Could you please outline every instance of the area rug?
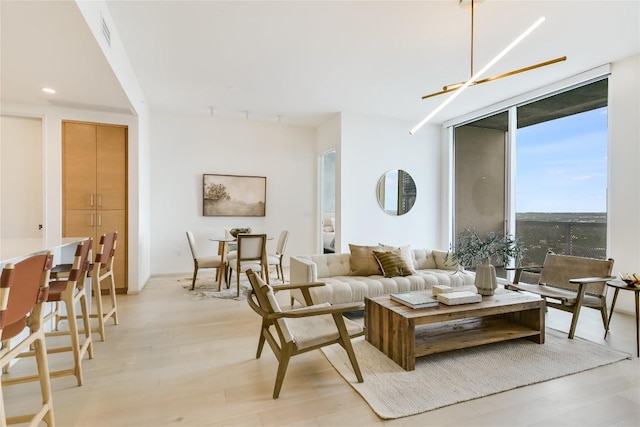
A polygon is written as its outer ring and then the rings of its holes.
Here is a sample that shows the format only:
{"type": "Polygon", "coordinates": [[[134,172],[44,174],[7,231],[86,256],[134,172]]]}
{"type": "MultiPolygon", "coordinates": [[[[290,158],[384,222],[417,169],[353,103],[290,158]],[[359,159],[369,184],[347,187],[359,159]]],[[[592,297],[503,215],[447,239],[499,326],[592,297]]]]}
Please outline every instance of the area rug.
{"type": "MultiPolygon", "coordinates": [[[[182,277],[178,278],[178,282],[182,284],[183,288],[191,294],[194,300],[200,300],[209,298],[230,299],[240,301],[246,300],[247,292],[251,289],[251,285],[246,275],[240,279],[240,296],[237,295],[237,283],[234,275],[232,282],[228,290],[223,280],[222,288],[218,292],[218,281],[213,277],[208,277],[198,278],[196,281],[195,289],[191,290],[192,277],[182,277]]],[[[282,283],[278,278],[270,278],[270,284],[282,283]]]]}
{"type": "Polygon", "coordinates": [[[337,344],[321,349],[326,357],[337,370],[365,400],[380,418],[391,419],[409,416],[465,401],[541,382],[616,362],[631,356],[579,338],[568,340],[565,333],[547,328],[545,344],[541,345],[524,339],[510,341],[426,356],[417,359],[415,371],[406,371],[361,337],[353,340],[354,349],[364,378],[364,383],[358,383],[345,351],[337,344]]]}

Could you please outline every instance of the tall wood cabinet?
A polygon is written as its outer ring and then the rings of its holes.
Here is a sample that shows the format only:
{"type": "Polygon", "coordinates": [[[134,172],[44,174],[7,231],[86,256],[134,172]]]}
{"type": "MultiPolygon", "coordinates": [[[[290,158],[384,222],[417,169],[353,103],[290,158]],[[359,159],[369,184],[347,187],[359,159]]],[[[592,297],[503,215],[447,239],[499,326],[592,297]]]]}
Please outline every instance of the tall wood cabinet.
{"type": "Polygon", "coordinates": [[[114,263],[115,283],[118,292],[126,292],[127,286],[127,126],[122,126],[90,123],[70,122],[63,122],[62,155],[63,189],[63,236],[68,237],[88,236],[94,238],[94,248],[98,245],[100,236],[107,232],[118,231],[118,238],[114,263]]]}

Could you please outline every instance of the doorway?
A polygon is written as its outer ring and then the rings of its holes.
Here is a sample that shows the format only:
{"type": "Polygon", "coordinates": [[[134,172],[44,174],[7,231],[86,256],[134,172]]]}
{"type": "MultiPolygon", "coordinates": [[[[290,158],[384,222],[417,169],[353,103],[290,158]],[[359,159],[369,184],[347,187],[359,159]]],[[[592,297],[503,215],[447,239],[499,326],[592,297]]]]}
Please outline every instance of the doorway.
{"type": "Polygon", "coordinates": [[[320,188],[319,214],[320,220],[320,253],[335,253],[336,243],[338,236],[338,228],[336,224],[336,183],[337,179],[336,158],[336,150],[332,149],[320,155],[320,174],[319,178],[320,188]]]}

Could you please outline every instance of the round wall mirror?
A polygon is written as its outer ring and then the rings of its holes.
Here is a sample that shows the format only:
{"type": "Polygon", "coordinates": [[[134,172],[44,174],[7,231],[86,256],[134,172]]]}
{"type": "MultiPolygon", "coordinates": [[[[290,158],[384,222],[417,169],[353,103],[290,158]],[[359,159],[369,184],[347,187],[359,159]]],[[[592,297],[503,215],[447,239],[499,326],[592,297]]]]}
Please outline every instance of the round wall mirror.
{"type": "Polygon", "coordinates": [[[390,215],[397,216],[402,215],[410,211],[414,204],[417,196],[417,191],[415,183],[410,174],[402,170],[391,170],[383,174],[378,181],[376,194],[378,202],[383,211],[390,215]]]}

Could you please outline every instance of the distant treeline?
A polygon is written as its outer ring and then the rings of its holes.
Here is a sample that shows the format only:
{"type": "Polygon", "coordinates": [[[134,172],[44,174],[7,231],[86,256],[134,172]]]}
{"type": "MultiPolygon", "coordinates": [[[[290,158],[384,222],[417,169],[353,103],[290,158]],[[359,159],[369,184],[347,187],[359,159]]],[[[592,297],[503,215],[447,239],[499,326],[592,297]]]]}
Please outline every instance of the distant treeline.
{"type": "Polygon", "coordinates": [[[578,213],[562,212],[563,213],[545,212],[523,212],[519,213],[516,213],[516,221],[536,221],[559,222],[576,222],[599,223],[606,223],[607,214],[603,212],[595,213],[586,213],[582,212],[578,213]]]}

